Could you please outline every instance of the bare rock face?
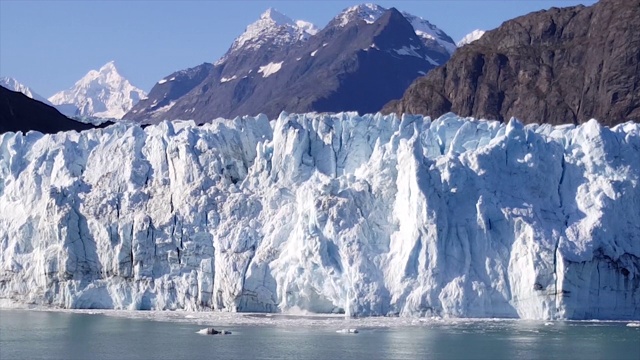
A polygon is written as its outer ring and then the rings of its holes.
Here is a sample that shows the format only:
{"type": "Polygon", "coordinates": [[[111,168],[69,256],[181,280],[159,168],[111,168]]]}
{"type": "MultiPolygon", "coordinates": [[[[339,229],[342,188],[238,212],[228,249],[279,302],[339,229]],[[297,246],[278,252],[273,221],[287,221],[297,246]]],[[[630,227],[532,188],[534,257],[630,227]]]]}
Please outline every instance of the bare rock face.
{"type": "Polygon", "coordinates": [[[602,0],[590,7],[579,6],[564,8],[554,8],[529,14],[506,22],[498,28],[485,34],[481,39],[459,49],[445,65],[414,81],[401,99],[390,102],[383,108],[383,112],[409,113],[438,116],[451,111],[461,115],[506,120],[514,116],[527,123],[583,123],[594,117],[607,126],[631,120],[640,121],[640,0],[602,0]]]}

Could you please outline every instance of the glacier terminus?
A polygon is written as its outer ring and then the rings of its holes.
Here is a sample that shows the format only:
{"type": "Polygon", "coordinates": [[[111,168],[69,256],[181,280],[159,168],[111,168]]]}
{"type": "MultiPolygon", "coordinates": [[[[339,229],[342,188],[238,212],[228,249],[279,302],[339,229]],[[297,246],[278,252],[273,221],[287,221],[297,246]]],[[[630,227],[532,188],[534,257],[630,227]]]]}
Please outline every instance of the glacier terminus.
{"type": "Polygon", "coordinates": [[[418,116],[283,113],[273,121],[263,115],[224,120],[197,126],[191,121],[166,121],[146,127],[121,123],[102,129],[44,135],[36,132],[1,134],[0,144],[0,300],[67,308],[218,310],[252,312],[277,312],[295,308],[321,313],[344,313],[349,316],[511,317],[529,319],[640,319],[640,124],[629,122],[608,129],[593,120],[578,126],[523,125],[515,119],[506,124],[447,115],[435,120],[418,116]]]}

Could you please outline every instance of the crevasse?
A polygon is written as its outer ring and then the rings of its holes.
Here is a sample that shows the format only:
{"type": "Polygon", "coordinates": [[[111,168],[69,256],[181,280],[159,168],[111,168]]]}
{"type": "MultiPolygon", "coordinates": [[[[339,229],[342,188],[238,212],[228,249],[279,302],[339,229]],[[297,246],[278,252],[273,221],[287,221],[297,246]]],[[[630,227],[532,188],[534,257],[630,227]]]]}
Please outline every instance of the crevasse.
{"type": "Polygon", "coordinates": [[[517,317],[531,319],[639,319],[640,311],[640,125],[630,122],[609,129],[592,120],[580,126],[523,125],[513,119],[509,124],[460,118],[450,113],[434,121],[418,116],[357,115],[352,113],[283,115],[271,122],[264,116],[239,118],[198,126],[191,122],[167,122],[144,128],[122,124],[103,129],[52,135],[7,133],[0,136],[0,299],[70,308],[171,309],[281,312],[294,307],[315,312],[343,312],[349,315],[380,315],[470,317],[517,317]]]}

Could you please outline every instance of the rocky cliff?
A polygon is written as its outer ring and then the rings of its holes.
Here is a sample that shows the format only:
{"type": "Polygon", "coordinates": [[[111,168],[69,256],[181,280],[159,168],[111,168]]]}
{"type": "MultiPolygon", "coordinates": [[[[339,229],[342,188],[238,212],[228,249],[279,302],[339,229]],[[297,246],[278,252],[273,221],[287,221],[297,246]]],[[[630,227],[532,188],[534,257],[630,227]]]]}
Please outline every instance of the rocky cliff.
{"type": "Polygon", "coordinates": [[[459,49],[445,65],[416,80],[399,100],[392,101],[384,107],[383,112],[411,113],[437,116],[450,111],[460,115],[497,119],[503,121],[515,116],[525,122],[580,123],[596,118],[609,125],[640,118],[640,30],[640,0],[602,0],[591,7],[580,6],[550,9],[529,14],[506,22],[498,28],[485,34],[481,39],[459,49]]]}

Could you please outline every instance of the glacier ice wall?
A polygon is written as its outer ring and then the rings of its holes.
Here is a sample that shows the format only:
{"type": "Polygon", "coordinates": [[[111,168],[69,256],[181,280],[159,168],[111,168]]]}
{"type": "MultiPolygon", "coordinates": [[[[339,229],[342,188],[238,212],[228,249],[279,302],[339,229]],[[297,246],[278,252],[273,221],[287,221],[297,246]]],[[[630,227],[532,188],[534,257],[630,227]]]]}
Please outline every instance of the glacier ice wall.
{"type": "Polygon", "coordinates": [[[435,121],[419,117],[343,114],[284,115],[271,122],[264,116],[239,118],[196,127],[193,122],[167,122],[144,128],[119,124],[108,128],[51,135],[5,133],[0,138],[0,299],[70,308],[171,309],[283,312],[294,307],[316,312],[344,312],[349,315],[376,315],[598,319],[640,319],[640,124],[628,123],[608,129],[593,120],[580,126],[524,126],[513,120],[508,124],[459,118],[450,113],[435,121]]]}

